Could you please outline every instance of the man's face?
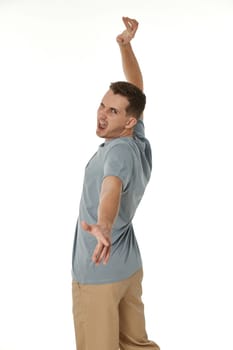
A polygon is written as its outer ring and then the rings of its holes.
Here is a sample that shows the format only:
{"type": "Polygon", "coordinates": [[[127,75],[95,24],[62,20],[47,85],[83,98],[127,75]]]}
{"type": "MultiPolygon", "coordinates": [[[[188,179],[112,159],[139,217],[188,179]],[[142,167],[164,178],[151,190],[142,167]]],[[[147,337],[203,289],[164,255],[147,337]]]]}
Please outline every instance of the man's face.
{"type": "Polygon", "coordinates": [[[136,119],[126,115],[126,109],[129,103],[126,97],[116,94],[114,94],[110,88],[104,96],[101,102],[97,112],[97,126],[96,133],[99,137],[104,138],[108,140],[119,137],[128,136],[132,135],[132,118],[136,124],[136,119]]]}

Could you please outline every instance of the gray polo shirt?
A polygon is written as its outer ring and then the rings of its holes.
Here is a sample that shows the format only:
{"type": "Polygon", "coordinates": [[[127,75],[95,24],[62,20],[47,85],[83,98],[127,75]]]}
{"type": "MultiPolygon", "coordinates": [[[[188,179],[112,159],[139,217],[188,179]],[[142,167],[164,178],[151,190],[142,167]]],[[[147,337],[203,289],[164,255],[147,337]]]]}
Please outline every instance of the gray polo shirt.
{"type": "Polygon", "coordinates": [[[76,227],[73,247],[72,268],[72,278],[82,284],[100,284],[116,282],[125,279],[129,277],[142,267],[142,260],[132,224],[133,217],[140,202],[150,177],[152,165],[151,148],[148,140],[145,138],[143,121],[140,119],[135,127],[133,137],[122,137],[107,141],[99,146],[98,150],[90,160],[86,166],[82,193],[79,210],[79,214],[76,227]],[[120,206],[118,216],[115,221],[112,231],[112,240],[111,255],[107,265],[101,264],[97,266],[92,262],[92,255],[97,242],[95,238],[87,232],[82,229],[80,222],[84,220],[89,224],[97,224],[97,213],[102,182],[105,176],[118,176],[122,181],[123,185],[120,206]]]}

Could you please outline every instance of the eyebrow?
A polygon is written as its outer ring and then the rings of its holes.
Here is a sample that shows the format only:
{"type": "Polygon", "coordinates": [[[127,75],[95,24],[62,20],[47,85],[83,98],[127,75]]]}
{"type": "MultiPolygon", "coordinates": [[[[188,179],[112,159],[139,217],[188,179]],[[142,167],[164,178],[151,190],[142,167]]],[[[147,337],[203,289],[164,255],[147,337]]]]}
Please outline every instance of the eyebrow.
{"type": "MultiPolygon", "coordinates": [[[[110,105],[109,109],[116,111],[116,113],[120,113],[120,110],[115,107],[111,107],[110,105]]],[[[103,102],[102,100],[100,104],[102,107],[106,107],[104,103],[103,102]]]]}

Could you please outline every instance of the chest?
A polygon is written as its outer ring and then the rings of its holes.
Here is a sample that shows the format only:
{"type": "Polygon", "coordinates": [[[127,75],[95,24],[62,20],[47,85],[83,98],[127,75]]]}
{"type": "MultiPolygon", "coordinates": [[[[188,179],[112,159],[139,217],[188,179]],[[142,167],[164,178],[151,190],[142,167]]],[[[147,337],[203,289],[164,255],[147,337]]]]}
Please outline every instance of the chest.
{"type": "Polygon", "coordinates": [[[90,191],[99,189],[102,183],[104,170],[104,155],[102,150],[100,149],[91,157],[87,164],[85,168],[84,181],[85,185],[90,191]]]}

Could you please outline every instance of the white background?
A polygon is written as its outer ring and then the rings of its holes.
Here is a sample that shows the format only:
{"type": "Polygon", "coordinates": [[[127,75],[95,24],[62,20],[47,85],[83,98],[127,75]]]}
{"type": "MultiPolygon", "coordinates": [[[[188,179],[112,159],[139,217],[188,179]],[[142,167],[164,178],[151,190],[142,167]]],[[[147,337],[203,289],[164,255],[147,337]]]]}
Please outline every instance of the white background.
{"type": "Polygon", "coordinates": [[[110,82],[123,79],[119,51],[114,37],[123,30],[122,16],[131,16],[139,21],[139,30],[132,44],[143,72],[147,102],[145,114],[146,131],[152,145],[154,166],[151,180],[134,222],[136,232],[144,263],[144,298],[148,335],[160,345],[163,350],[232,350],[233,302],[232,272],[233,196],[233,142],[232,138],[233,54],[232,44],[233,30],[233,2],[225,0],[163,0],[117,0],[75,0],[30,0],[6,1],[0,0],[0,151],[1,155],[0,210],[0,350],[75,350],[72,316],[71,288],[71,252],[85,164],[101,142],[95,135],[97,107],[110,82]]]}

